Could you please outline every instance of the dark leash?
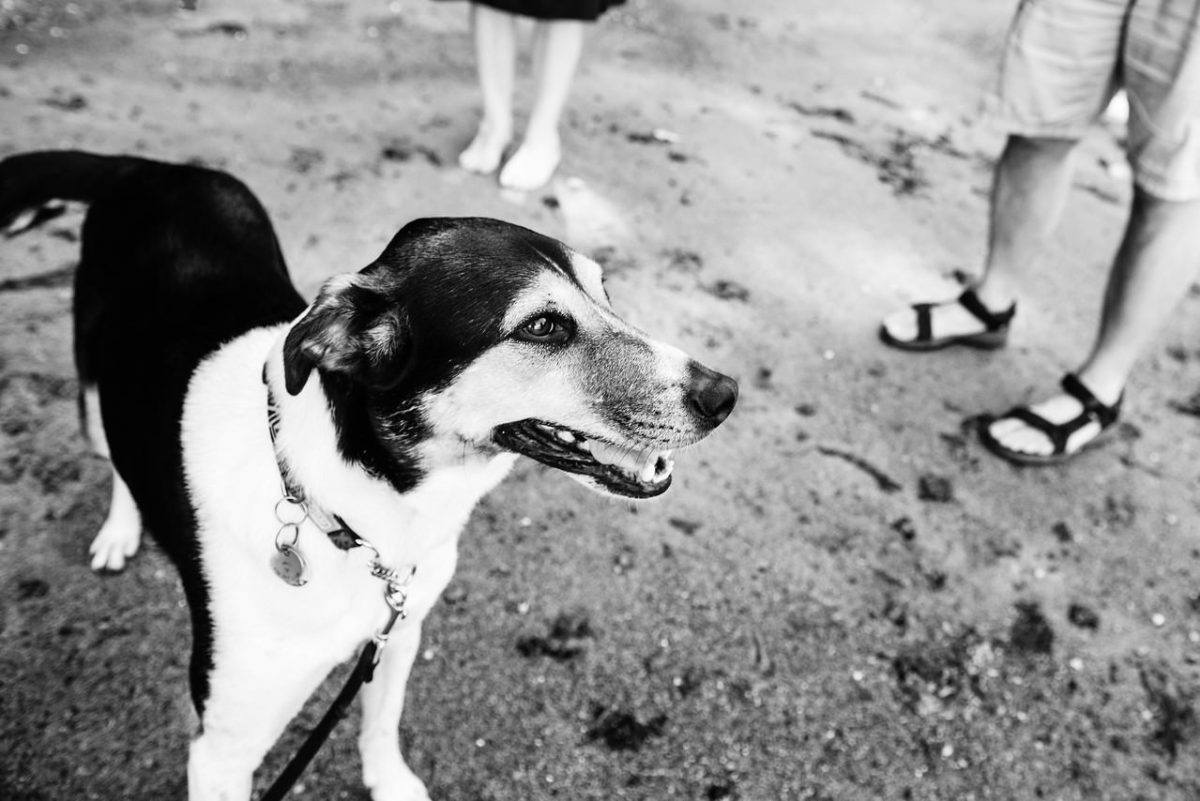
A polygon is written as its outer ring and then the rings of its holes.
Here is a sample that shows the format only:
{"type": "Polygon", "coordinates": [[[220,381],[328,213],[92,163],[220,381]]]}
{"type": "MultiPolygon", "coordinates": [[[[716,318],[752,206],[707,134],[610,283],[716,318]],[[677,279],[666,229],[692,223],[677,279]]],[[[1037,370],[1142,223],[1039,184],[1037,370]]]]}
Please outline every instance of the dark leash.
{"type": "MultiPolygon", "coordinates": [[[[407,586],[416,571],[415,564],[398,571],[384,565],[376,548],[356,533],[338,515],[328,515],[306,501],[304,493],[291,477],[278,449],[279,410],[269,384],[267,390],[267,412],[269,429],[282,484],[282,496],[275,506],[275,514],[280,526],[275,539],[276,552],[271,559],[271,566],[280,579],[291,586],[300,587],[308,582],[308,565],[299,547],[300,524],[308,520],[325,532],[335,546],[342,550],[363,546],[373,553],[370,565],[371,576],[385,582],[383,597],[389,609],[388,619],[361,651],[353,669],[334,701],[269,788],[258,801],[280,801],[289,793],[336,726],[347,714],[351,704],[363,685],[371,681],[394,625],[407,617],[407,586]]],[[[263,380],[266,385],[266,370],[264,365],[263,380]]]]}

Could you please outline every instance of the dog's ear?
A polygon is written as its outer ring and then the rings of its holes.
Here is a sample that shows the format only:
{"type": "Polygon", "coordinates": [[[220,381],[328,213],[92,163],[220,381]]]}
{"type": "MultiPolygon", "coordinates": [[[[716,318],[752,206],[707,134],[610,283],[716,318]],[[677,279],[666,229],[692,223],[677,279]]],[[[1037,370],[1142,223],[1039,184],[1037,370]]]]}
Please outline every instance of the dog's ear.
{"type": "Polygon", "coordinates": [[[285,339],[283,350],[285,386],[289,394],[296,395],[302,390],[313,368],[347,376],[370,386],[387,386],[399,381],[411,349],[408,322],[403,309],[366,275],[335,276],[323,286],[317,298],[302,317],[294,324],[285,339]]]}

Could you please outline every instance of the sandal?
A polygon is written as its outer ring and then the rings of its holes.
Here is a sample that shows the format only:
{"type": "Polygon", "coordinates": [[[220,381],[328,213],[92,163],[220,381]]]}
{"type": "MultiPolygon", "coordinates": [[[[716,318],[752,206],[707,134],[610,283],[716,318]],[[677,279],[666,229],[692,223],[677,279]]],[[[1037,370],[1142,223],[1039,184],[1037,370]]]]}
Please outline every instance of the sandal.
{"type": "Polygon", "coordinates": [[[1063,391],[1081,403],[1084,408],[1077,417],[1059,424],[1052,423],[1024,406],[1014,408],[999,417],[985,416],[980,419],[979,437],[983,445],[993,453],[1011,462],[1024,465],[1043,465],[1058,464],[1066,461],[1091,445],[1118,420],[1124,394],[1110,407],[1097,399],[1075,374],[1067,373],[1060,382],[1063,391]],[[990,431],[991,424],[999,420],[1015,419],[1044,434],[1051,442],[1053,450],[1050,454],[1033,454],[1011,449],[995,438],[990,431]],[[1099,430],[1096,435],[1072,451],[1067,451],[1067,445],[1072,434],[1090,423],[1099,424],[1099,430]]]}
{"type": "Polygon", "coordinates": [[[913,351],[931,351],[954,345],[962,345],[984,349],[996,349],[1005,346],[1011,321],[1017,308],[1015,303],[1003,312],[994,313],[985,306],[972,289],[965,289],[956,300],[945,303],[927,303],[913,304],[912,308],[917,317],[917,336],[910,340],[897,339],[881,326],[879,336],[885,344],[899,349],[913,351]],[[936,307],[949,305],[954,303],[961,306],[985,326],[984,331],[974,333],[935,337],[932,332],[931,310],[936,307]]]}

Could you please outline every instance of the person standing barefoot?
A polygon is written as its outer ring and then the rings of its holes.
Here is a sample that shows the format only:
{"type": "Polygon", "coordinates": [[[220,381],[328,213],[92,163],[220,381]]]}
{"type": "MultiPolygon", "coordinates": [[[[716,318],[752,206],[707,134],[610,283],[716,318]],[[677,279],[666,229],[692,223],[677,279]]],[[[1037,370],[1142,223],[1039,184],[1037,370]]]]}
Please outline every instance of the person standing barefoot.
{"type": "Polygon", "coordinates": [[[520,17],[534,18],[533,73],[536,98],[521,143],[499,171],[499,183],[506,188],[529,191],[545,185],[553,175],[561,159],[560,124],[581,55],[586,25],[595,21],[606,9],[621,4],[625,0],[476,0],[471,3],[470,14],[482,100],[482,115],[476,135],[458,159],[462,169],[488,175],[499,169],[513,136],[513,101],[517,48],[517,23],[520,17]]]}

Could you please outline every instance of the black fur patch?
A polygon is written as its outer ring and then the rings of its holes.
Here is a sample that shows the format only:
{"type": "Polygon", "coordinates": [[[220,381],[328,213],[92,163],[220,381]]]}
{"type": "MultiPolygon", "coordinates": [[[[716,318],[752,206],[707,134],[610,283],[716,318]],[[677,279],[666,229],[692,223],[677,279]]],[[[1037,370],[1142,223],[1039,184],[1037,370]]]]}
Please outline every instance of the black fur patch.
{"type": "Polygon", "coordinates": [[[305,304],[290,282],[268,215],[247,187],[229,175],[197,167],[164,164],[140,159],[50,152],[15,156],[0,163],[0,186],[8,187],[0,200],[0,217],[22,203],[35,204],[55,196],[90,202],[83,228],[81,260],[76,274],[74,308],[76,362],[81,382],[99,387],[101,413],[114,465],[135,496],[145,525],[179,569],[193,618],[193,651],[190,671],[192,695],[197,711],[203,711],[212,663],[212,619],[196,536],[196,521],[183,476],[180,423],[188,384],[197,364],[221,345],[249,329],[286,322],[301,312],[305,304]]]}
{"type": "Polygon", "coordinates": [[[414,451],[431,431],[420,409],[421,398],[446,387],[481,354],[508,335],[502,328],[505,315],[513,300],[547,268],[574,279],[570,253],[557,241],[512,224],[484,218],[419,219],[401,229],[378,258],[349,282],[339,278],[327,297],[324,291],[311,315],[325,318],[324,331],[301,320],[285,351],[290,392],[299,390],[311,369],[318,369],[338,434],[339,450],[344,457],[387,479],[399,492],[410,490],[424,476],[414,451]],[[397,341],[386,349],[371,335],[391,317],[397,341]]]}

